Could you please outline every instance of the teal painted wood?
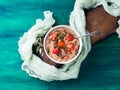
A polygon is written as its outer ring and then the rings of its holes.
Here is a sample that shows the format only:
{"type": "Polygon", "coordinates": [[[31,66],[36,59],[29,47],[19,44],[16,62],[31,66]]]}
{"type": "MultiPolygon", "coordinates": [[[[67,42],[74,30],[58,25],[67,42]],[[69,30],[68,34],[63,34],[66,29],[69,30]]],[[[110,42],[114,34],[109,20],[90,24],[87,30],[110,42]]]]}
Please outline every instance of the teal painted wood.
{"type": "Polygon", "coordinates": [[[50,82],[50,83],[42,81],[41,80],[29,77],[26,73],[21,70],[21,67],[22,61],[19,54],[18,53],[17,48],[18,50],[18,45],[17,43],[19,39],[19,37],[23,35],[23,33],[27,31],[31,26],[35,24],[35,20],[38,18],[43,18],[43,11],[47,10],[51,10],[54,14],[54,16],[56,20],[56,25],[61,24],[68,24],[69,20],[69,17],[70,13],[73,9],[74,4],[75,0],[0,0],[0,90],[52,90],[102,90],[119,90],[120,88],[120,39],[118,39],[116,35],[113,35],[100,43],[94,46],[89,54],[82,64],[79,75],[78,79],[75,80],[59,81],[50,82]]]}

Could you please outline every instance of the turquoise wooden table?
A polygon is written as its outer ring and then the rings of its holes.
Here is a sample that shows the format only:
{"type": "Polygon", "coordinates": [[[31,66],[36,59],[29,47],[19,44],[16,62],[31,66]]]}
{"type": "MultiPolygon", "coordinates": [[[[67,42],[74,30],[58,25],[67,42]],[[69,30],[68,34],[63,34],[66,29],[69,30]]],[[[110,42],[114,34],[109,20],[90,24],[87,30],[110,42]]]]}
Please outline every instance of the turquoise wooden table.
{"type": "Polygon", "coordinates": [[[43,18],[43,11],[48,10],[52,11],[56,20],[56,25],[61,24],[68,24],[70,12],[73,10],[75,0],[24,0],[0,0],[0,90],[120,90],[120,43],[120,39],[118,39],[117,35],[113,35],[109,37],[103,41],[93,47],[91,51],[87,57],[83,62],[80,71],[78,79],[73,80],[61,81],[48,82],[42,81],[41,80],[30,77],[25,73],[27,72],[22,71],[21,68],[22,61],[19,54],[17,50],[18,48],[18,43],[19,37],[23,35],[24,32],[28,31],[28,29],[32,27],[31,26],[35,24],[35,20],[38,18],[43,18]]]}

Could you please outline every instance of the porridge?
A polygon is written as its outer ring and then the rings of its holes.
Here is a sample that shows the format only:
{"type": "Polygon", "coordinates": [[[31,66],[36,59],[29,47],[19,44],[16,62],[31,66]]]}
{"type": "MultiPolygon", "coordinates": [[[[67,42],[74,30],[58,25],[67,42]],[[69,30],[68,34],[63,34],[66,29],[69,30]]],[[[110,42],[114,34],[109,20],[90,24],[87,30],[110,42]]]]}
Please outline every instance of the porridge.
{"type": "Polygon", "coordinates": [[[67,29],[69,28],[63,27],[60,27],[56,28],[49,33],[46,39],[45,46],[47,53],[50,57],[60,62],[65,62],[70,60],[76,56],[78,52],[80,44],[76,34],[71,30],[67,29]]]}

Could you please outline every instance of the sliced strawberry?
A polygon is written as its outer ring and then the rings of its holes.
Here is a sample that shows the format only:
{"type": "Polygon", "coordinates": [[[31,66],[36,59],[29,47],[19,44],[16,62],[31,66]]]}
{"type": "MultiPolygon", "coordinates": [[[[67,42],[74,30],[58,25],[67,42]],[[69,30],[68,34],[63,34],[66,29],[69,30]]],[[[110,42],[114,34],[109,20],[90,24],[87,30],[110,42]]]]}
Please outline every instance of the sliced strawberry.
{"type": "Polygon", "coordinates": [[[49,38],[52,40],[55,40],[57,36],[57,33],[55,31],[52,35],[51,34],[49,38]]]}
{"type": "Polygon", "coordinates": [[[67,35],[66,37],[65,35],[65,39],[71,41],[73,40],[73,37],[71,35],[67,35]]]}
{"type": "Polygon", "coordinates": [[[74,50],[74,45],[71,43],[67,45],[68,51],[70,51],[74,50]]]}
{"type": "Polygon", "coordinates": [[[64,58],[64,59],[68,59],[68,58],[67,54],[64,58]]]}
{"type": "Polygon", "coordinates": [[[58,47],[54,49],[53,50],[53,54],[54,54],[58,55],[60,51],[58,47]]]}

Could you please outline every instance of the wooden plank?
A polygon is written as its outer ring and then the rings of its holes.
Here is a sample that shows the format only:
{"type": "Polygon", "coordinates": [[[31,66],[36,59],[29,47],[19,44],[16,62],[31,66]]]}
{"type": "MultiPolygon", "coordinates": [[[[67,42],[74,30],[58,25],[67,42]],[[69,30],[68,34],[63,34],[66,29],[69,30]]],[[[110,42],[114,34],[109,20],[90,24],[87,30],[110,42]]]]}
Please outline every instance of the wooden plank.
{"type": "Polygon", "coordinates": [[[97,36],[93,37],[91,37],[92,46],[94,43],[95,45],[95,43],[105,39],[105,38],[114,33],[115,33],[116,30],[118,26],[117,22],[119,18],[120,20],[120,16],[118,17],[111,16],[111,15],[106,12],[102,6],[100,6],[96,8],[88,11],[86,13],[86,22],[88,31],[91,32],[96,30],[100,31],[101,34],[97,36]]]}

